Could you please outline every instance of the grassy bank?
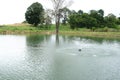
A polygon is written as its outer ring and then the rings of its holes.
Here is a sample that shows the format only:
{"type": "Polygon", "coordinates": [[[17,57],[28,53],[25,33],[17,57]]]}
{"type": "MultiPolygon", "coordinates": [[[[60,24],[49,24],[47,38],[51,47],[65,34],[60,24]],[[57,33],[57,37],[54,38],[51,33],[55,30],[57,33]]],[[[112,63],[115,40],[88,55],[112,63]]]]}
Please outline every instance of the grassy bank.
{"type": "Polygon", "coordinates": [[[116,38],[120,39],[120,32],[83,32],[75,31],[77,32],[71,31],[60,31],[60,34],[72,35],[75,36],[73,35],[77,36],[88,37],[93,37],[106,38],[116,38]]]}
{"type": "MultiPolygon", "coordinates": [[[[13,25],[4,25],[0,26],[0,34],[55,34],[55,26],[51,26],[49,29],[43,28],[37,28],[27,24],[15,24],[13,25]]],[[[117,29],[118,30],[114,29],[116,30],[110,29],[108,29],[107,32],[101,31],[101,29],[97,29],[100,30],[100,31],[93,32],[92,30],[83,28],[76,30],[71,30],[68,25],[64,26],[61,26],[60,29],[60,34],[67,35],[83,36],[94,37],[109,38],[120,38],[120,31],[117,29]]]]}
{"type": "Polygon", "coordinates": [[[0,34],[30,34],[34,33],[47,34],[51,34],[55,31],[53,30],[42,29],[40,28],[34,27],[30,25],[26,24],[15,24],[13,25],[1,25],[0,28],[0,34]]]}

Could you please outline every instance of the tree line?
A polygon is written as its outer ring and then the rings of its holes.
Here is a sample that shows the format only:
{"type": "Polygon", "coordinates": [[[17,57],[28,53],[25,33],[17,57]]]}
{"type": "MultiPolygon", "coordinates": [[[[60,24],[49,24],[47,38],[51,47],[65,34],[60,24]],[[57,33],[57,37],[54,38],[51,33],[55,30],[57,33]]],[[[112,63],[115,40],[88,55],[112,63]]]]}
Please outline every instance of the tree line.
{"type": "MultiPolygon", "coordinates": [[[[104,16],[104,10],[100,9],[101,10],[91,10],[87,13],[82,10],[79,10],[77,13],[75,10],[71,10],[66,7],[58,6],[60,5],[59,3],[60,1],[63,2],[65,1],[63,0],[64,1],[60,0],[52,0],[54,5],[55,10],[47,9],[46,11],[43,7],[42,4],[41,4],[38,2],[36,2],[32,4],[28,7],[26,12],[25,15],[26,21],[30,24],[34,25],[35,26],[41,25],[41,26],[45,25],[45,27],[47,27],[51,24],[52,24],[53,17],[55,19],[56,29],[56,33],[58,33],[60,23],[62,23],[64,25],[69,24],[71,29],[86,28],[95,30],[93,29],[95,28],[102,28],[106,27],[111,28],[117,28],[117,25],[120,25],[120,17],[116,17],[115,15],[111,13],[106,16],[104,16]]],[[[62,6],[63,3],[61,3],[62,6]]]]}
{"type": "Polygon", "coordinates": [[[73,13],[69,15],[68,19],[68,23],[70,24],[71,29],[84,28],[92,29],[93,28],[102,28],[106,27],[111,28],[117,28],[117,25],[120,25],[120,18],[115,16],[115,15],[111,13],[106,16],[104,16],[104,10],[100,9],[101,10],[90,10],[89,13],[86,13],[81,10],[80,10],[77,12],[74,11],[73,13]]]}

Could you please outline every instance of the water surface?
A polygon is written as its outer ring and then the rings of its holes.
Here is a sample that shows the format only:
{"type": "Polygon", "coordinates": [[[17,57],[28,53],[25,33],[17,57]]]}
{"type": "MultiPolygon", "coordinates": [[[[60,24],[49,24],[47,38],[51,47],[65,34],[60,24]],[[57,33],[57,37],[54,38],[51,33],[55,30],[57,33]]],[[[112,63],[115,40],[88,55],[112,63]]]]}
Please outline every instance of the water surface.
{"type": "Polygon", "coordinates": [[[107,39],[93,38],[86,38],[71,36],[65,36],[45,35],[0,35],[0,80],[119,80],[120,78],[120,41],[115,39],[111,40],[107,39]],[[81,51],[78,50],[81,49],[81,51]]]}

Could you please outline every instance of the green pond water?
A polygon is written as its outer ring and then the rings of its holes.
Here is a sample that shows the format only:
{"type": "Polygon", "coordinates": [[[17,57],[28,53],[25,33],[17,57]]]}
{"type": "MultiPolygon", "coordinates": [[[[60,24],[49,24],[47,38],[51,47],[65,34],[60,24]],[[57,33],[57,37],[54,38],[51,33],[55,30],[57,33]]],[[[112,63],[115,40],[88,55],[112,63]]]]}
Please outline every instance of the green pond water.
{"type": "Polygon", "coordinates": [[[120,40],[112,39],[108,40],[110,39],[90,38],[86,38],[73,36],[69,36],[43,35],[0,35],[0,80],[120,80],[120,40]],[[78,50],[81,49],[81,51],[78,50]]]}

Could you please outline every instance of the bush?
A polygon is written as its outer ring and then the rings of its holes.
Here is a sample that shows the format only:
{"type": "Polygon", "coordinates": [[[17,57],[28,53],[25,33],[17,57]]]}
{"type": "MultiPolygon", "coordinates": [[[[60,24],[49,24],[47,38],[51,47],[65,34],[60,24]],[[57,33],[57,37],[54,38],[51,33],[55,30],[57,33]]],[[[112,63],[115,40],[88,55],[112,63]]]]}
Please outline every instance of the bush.
{"type": "Polygon", "coordinates": [[[103,30],[104,32],[108,32],[109,27],[108,29],[108,27],[104,27],[103,30]]]}
{"type": "Polygon", "coordinates": [[[92,27],[91,31],[92,30],[94,32],[96,28],[97,27],[92,27]]]}

